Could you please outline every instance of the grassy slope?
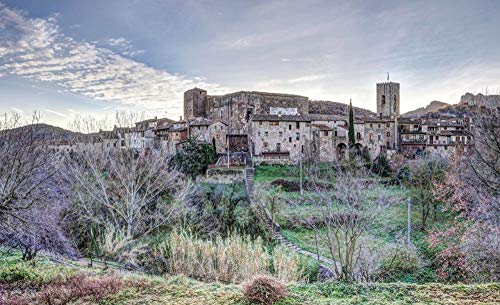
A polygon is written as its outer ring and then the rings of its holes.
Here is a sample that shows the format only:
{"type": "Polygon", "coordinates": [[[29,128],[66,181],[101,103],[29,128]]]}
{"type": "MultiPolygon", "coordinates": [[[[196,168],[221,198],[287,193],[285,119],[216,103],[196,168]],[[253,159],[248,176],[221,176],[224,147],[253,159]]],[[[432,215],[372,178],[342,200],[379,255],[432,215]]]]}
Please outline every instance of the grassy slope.
{"type": "MultiPolygon", "coordinates": [[[[407,230],[407,190],[398,186],[389,186],[389,193],[402,199],[401,200],[383,211],[365,235],[364,238],[369,242],[376,245],[381,245],[406,240],[407,230]]],[[[305,218],[315,215],[321,216],[316,208],[305,200],[300,198],[300,194],[295,192],[282,192],[281,196],[291,202],[299,202],[301,203],[292,205],[285,203],[279,207],[276,219],[281,226],[283,235],[296,245],[311,252],[316,252],[314,232],[308,229],[292,227],[290,219],[305,218]]],[[[297,180],[298,175],[298,171],[296,167],[284,167],[262,166],[257,168],[255,177],[256,187],[263,184],[278,179],[297,180]]],[[[420,212],[418,206],[412,206],[411,216],[413,229],[412,236],[412,241],[420,251],[427,251],[426,240],[427,234],[415,229],[421,226],[420,212]]],[[[435,274],[431,274],[430,269],[419,270],[417,274],[409,274],[399,279],[409,283],[416,282],[427,281],[435,279],[435,274]]],[[[444,225],[445,216],[439,210],[434,221],[434,215],[429,216],[428,225],[428,229],[439,227],[444,225]]],[[[320,254],[327,257],[331,257],[327,247],[320,241],[318,246],[320,254]]]]}
{"type": "MultiPolygon", "coordinates": [[[[377,284],[349,285],[329,283],[319,284],[301,284],[289,285],[289,296],[278,304],[286,305],[301,304],[494,304],[500,297],[500,284],[478,285],[443,285],[439,284],[425,285],[393,284],[377,284]]],[[[79,304],[83,305],[98,304],[114,305],[119,304],[127,305],[152,304],[183,304],[188,305],[217,304],[248,304],[241,292],[240,285],[227,285],[216,283],[202,283],[182,277],[156,277],[141,275],[116,275],[121,279],[142,284],[123,288],[116,293],[110,294],[96,300],[88,300],[84,297],[74,300],[69,304],[79,304]]],[[[108,272],[96,269],[92,270],[71,268],[57,266],[45,260],[40,260],[36,267],[30,267],[19,261],[19,257],[5,257],[0,257],[0,300],[6,286],[15,287],[18,294],[28,293],[36,295],[36,291],[42,289],[57,277],[59,282],[63,274],[68,277],[77,272],[84,272],[97,278],[105,276],[108,272]],[[20,272],[25,276],[14,278],[8,276],[14,272],[11,270],[29,270],[29,272],[20,272]],[[26,289],[22,287],[31,287],[26,289]]],[[[38,299],[34,298],[30,304],[37,304],[38,299]]]]}

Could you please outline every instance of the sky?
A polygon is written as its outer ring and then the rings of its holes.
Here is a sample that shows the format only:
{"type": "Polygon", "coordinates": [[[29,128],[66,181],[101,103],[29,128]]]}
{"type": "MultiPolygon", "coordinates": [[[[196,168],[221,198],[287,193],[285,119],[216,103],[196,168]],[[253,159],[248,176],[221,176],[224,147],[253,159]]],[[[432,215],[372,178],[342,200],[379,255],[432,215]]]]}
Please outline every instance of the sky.
{"type": "Polygon", "coordinates": [[[146,116],[178,118],[182,113],[183,92],[196,86],[208,90],[208,94],[220,94],[243,90],[250,90],[298,94],[314,99],[347,103],[351,98],[354,105],[375,111],[375,84],[386,80],[389,71],[391,80],[401,83],[401,111],[405,112],[427,105],[433,99],[456,104],[464,93],[500,93],[500,0],[452,1],[332,1],[289,1],[97,0],[0,0],[0,114],[16,112],[28,120],[34,110],[40,111],[44,122],[64,127],[77,116],[112,117],[117,110],[144,112],[146,116]]]}

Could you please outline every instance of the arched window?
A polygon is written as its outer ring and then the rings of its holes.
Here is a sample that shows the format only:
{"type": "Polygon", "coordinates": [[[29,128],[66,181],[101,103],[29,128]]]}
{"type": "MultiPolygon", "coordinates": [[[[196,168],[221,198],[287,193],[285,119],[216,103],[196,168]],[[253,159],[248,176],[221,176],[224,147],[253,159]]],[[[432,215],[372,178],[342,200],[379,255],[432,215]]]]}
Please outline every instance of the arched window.
{"type": "Polygon", "coordinates": [[[381,98],[381,104],[384,105],[385,105],[386,101],[386,99],[385,95],[382,95],[381,98]]]}

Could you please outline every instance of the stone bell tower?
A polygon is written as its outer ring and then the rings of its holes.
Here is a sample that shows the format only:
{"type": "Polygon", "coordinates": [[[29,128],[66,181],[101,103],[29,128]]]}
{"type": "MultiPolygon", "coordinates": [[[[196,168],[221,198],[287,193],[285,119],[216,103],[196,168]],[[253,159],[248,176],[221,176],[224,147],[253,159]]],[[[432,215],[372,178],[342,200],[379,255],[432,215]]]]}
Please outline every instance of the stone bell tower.
{"type": "Polygon", "coordinates": [[[377,116],[382,119],[383,118],[394,118],[399,116],[400,112],[400,83],[390,82],[389,79],[389,73],[387,77],[387,82],[379,83],[376,84],[376,88],[377,94],[376,96],[377,100],[377,116]]]}

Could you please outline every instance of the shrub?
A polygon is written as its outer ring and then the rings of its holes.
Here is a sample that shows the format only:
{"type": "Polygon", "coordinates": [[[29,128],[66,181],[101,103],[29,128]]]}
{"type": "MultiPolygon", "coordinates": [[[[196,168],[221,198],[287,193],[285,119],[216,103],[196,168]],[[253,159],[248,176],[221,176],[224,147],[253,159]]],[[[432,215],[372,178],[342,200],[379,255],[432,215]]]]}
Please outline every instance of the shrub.
{"type": "Polygon", "coordinates": [[[34,282],[38,282],[40,277],[36,269],[32,267],[25,263],[17,263],[0,269],[0,282],[6,283],[10,283],[24,281],[34,282]]]}
{"type": "Polygon", "coordinates": [[[87,300],[100,300],[106,296],[117,292],[121,289],[127,286],[127,282],[121,280],[117,277],[113,276],[97,277],[92,277],[82,274],[77,274],[66,282],[55,282],[45,287],[41,292],[38,298],[40,303],[50,305],[65,304],[84,298],[87,300]]]}
{"type": "Polygon", "coordinates": [[[270,255],[266,249],[264,241],[260,238],[253,240],[248,236],[242,236],[232,232],[226,239],[218,236],[213,240],[202,240],[187,232],[172,232],[167,240],[153,247],[151,254],[146,256],[143,265],[147,265],[151,269],[178,275],[184,275],[204,281],[216,281],[238,283],[248,280],[259,274],[270,274],[273,269],[277,277],[285,281],[300,281],[304,275],[302,269],[299,265],[297,255],[279,247],[275,248],[274,256],[270,255]]]}
{"type": "Polygon", "coordinates": [[[287,296],[287,290],[284,284],[272,277],[268,276],[261,275],[255,277],[250,282],[243,284],[243,294],[251,301],[259,304],[270,305],[274,304],[287,296]]]}

